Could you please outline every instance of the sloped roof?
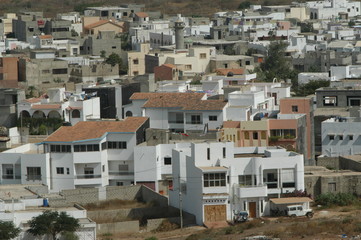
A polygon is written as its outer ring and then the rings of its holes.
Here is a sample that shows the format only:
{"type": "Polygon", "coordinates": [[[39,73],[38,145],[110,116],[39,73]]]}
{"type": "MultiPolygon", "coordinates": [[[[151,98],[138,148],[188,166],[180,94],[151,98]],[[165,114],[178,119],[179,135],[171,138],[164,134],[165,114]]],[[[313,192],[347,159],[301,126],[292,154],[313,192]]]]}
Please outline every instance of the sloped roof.
{"type": "Polygon", "coordinates": [[[222,110],[227,103],[221,100],[202,100],[206,93],[134,93],[130,99],[133,100],[147,100],[143,106],[145,108],[179,108],[183,110],[222,110]]]}
{"type": "Polygon", "coordinates": [[[118,24],[113,22],[114,21],[108,20],[100,20],[100,21],[90,24],[86,26],[83,27],[86,29],[91,29],[102,25],[107,24],[109,23],[119,27],[119,28],[123,28],[124,27],[118,24]]]}
{"type": "Polygon", "coordinates": [[[61,104],[35,104],[37,105],[33,105],[32,104],[31,109],[59,109],[61,108],[61,104]]]}
{"type": "Polygon", "coordinates": [[[149,16],[146,12],[139,12],[135,13],[139,18],[145,18],[149,16]]]}
{"type": "Polygon", "coordinates": [[[115,132],[119,133],[126,132],[135,132],[149,119],[146,117],[129,117],[123,121],[82,121],[73,126],[64,126],[60,128],[47,138],[43,142],[70,142],[86,140],[101,138],[101,137],[108,132],[115,132]]]}
{"type": "Polygon", "coordinates": [[[52,35],[40,35],[39,38],[42,39],[52,39],[53,38],[52,35]]]}

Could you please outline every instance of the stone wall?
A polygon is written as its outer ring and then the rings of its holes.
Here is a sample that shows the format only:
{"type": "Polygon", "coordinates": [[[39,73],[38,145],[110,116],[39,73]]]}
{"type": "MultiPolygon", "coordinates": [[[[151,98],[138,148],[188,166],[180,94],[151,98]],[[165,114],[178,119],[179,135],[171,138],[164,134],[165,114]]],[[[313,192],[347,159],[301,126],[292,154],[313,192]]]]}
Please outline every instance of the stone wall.
{"type": "Polygon", "coordinates": [[[108,234],[114,234],[122,232],[139,232],[139,221],[124,221],[122,222],[118,222],[101,224],[97,224],[97,233],[98,235],[110,233],[108,234]]]}
{"type": "Polygon", "coordinates": [[[317,160],[317,166],[321,166],[325,167],[329,169],[340,169],[340,164],[339,157],[319,157],[317,160]]]}

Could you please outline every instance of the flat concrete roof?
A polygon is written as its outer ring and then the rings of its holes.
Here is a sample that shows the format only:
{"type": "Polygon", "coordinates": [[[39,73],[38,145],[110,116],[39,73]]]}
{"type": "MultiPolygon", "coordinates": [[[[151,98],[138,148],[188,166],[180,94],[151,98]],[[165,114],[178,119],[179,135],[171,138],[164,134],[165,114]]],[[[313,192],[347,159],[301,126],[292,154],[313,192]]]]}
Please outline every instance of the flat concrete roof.
{"type": "Polygon", "coordinates": [[[293,204],[297,203],[312,202],[313,200],[307,197],[291,197],[287,198],[276,198],[270,199],[270,201],[276,204],[293,204]]]}
{"type": "Polygon", "coordinates": [[[4,200],[8,200],[17,199],[28,197],[36,197],[38,196],[25,188],[27,186],[23,185],[17,184],[12,184],[10,185],[0,185],[0,199],[4,200]]]}

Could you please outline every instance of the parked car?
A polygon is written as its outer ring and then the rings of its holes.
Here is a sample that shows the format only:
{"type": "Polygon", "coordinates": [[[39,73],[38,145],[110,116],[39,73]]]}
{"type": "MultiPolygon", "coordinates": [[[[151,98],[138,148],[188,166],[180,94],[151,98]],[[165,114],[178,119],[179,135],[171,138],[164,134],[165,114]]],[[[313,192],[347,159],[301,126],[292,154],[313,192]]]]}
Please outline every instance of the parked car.
{"type": "Polygon", "coordinates": [[[287,216],[293,217],[300,216],[307,216],[308,218],[312,218],[314,213],[312,209],[306,209],[302,206],[304,205],[289,205],[291,206],[287,206],[287,216]]]}
{"type": "Polygon", "coordinates": [[[248,213],[245,211],[234,211],[234,215],[233,220],[234,223],[244,222],[248,220],[248,213]]]}

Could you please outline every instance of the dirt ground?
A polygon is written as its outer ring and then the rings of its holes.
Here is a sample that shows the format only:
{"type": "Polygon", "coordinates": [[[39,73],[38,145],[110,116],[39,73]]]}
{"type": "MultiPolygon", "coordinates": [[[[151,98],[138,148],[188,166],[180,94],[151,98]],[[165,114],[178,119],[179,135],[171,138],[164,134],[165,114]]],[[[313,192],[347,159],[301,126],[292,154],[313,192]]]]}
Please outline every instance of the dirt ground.
{"type": "Polygon", "coordinates": [[[251,236],[267,235],[271,234],[275,235],[280,234],[279,239],[289,239],[296,240],[303,239],[328,240],[341,239],[343,234],[347,234],[347,239],[361,239],[360,237],[352,237],[356,235],[354,231],[349,231],[343,225],[351,225],[360,224],[360,222],[353,222],[361,219],[361,210],[347,209],[341,207],[336,209],[316,210],[313,218],[309,219],[305,217],[291,218],[286,217],[257,219],[231,227],[219,229],[207,229],[201,226],[196,226],[164,232],[155,232],[125,233],[105,238],[99,235],[99,239],[107,239],[116,240],[120,239],[137,240],[143,240],[151,237],[155,237],[159,240],[232,240],[239,240],[251,236]],[[290,234],[290,237],[284,237],[285,233],[291,229],[295,229],[298,225],[297,233],[290,234]],[[243,228],[242,224],[247,224],[252,227],[247,226],[244,230],[235,233],[234,229],[243,228]],[[321,228],[317,225],[322,222],[326,223],[321,228]],[[340,223],[338,228],[338,222],[340,223]]]}

